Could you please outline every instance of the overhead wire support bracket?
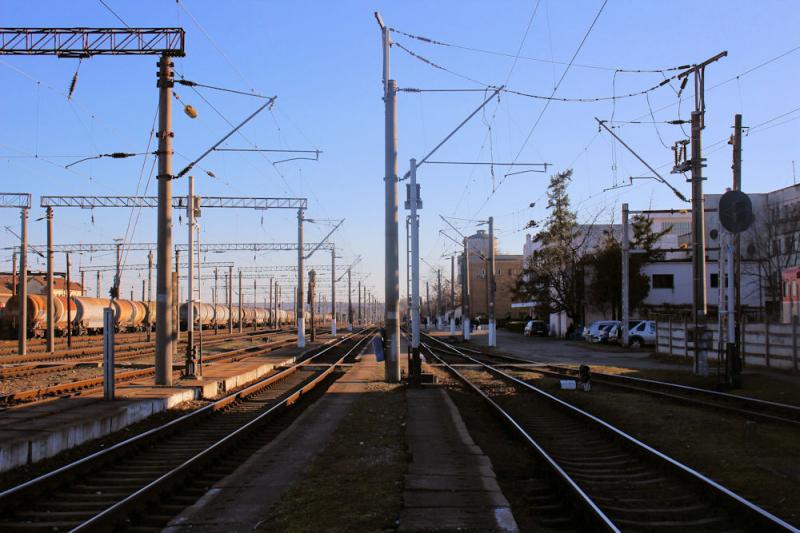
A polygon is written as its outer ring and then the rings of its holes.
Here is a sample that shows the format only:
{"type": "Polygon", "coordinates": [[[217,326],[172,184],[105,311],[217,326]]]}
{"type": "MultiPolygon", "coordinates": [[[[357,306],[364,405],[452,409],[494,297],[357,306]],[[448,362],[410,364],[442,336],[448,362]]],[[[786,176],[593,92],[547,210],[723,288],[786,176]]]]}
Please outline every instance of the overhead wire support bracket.
{"type": "Polygon", "coordinates": [[[595,117],[595,119],[599,125],[607,131],[629,151],[656,176],[656,179],[671,189],[674,194],[681,200],[690,204],[690,200],[685,197],[682,193],[664,178],[648,163],[616,134],[604,123],[607,121],[603,121],[595,117]]]}
{"type": "MultiPolygon", "coordinates": [[[[416,166],[418,168],[428,161],[428,159],[456,133],[473,117],[480,111],[506,87],[504,85],[495,89],[493,93],[487,98],[453,130],[425,156],[418,161],[416,166]]],[[[397,181],[402,181],[408,179],[410,175],[410,170],[409,170],[397,181]]]]}
{"type": "MultiPolygon", "coordinates": [[[[158,198],[154,196],[41,196],[40,201],[40,207],[70,207],[86,209],[101,208],[156,208],[158,203],[158,198]]],[[[307,209],[307,198],[257,197],[247,197],[199,196],[202,208],[241,208],[264,209],[307,209]]],[[[186,208],[188,201],[187,196],[173,196],[172,201],[172,208],[186,208]]]]}
{"type": "Polygon", "coordinates": [[[0,207],[5,208],[12,208],[29,209],[31,206],[31,193],[0,193],[0,207]]]}
{"type": "MultiPolygon", "coordinates": [[[[342,225],[345,219],[341,219],[328,233],[308,254],[304,256],[304,259],[309,259],[322,245],[326,243],[328,238],[342,225]]],[[[310,222],[314,221],[308,220],[310,222]]]]}
{"type": "Polygon", "coordinates": [[[266,102],[224,136],[221,139],[183,169],[179,173],[172,177],[172,179],[177,179],[182,177],[188,173],[192,168],[209,154],[214,151],[224,142],[251,120],[262,111],[266,108],[272,106],[277,98],[277,96],[273,96],[266,102]]]}

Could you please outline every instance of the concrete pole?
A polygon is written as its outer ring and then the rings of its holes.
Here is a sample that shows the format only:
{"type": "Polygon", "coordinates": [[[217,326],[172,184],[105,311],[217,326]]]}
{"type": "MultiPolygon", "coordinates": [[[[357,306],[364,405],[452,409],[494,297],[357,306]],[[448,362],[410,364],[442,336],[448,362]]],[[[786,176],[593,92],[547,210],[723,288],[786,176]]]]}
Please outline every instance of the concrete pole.
{"type": "Polygon", "coordinates": [[[385,114],[385,267],[385,336],[384,340],[385,352],[385,381],[390,382],[400,382],[400,326],[398,318],[399,280],[398,214],[397,125],[396,102],[397,82],[390,79],[390,32],[376,13],[382,31],[381,35],[383,58],[383,79],[385,114]]]}
{"type": "Polygon", "coordinates": [[[55,349],[54,334],[54,297],[53,236],[53,211],[52,207],[47,207],[46,212],[47,238],[47,256],[46,260],[47,264],[47,352],[53,353],[55,349]]]}
{"type": "Polygon", "coordinates": [[[623,202],[622,207],[622,255],[621,264],[622,270],[621,274],[622,278],[622,292],[621,296],[622,314],[621,320],[622,338],[622,345],[626,347],[629,345],[629,322],[630,314],[629,303],[630,299],[629,292],[630,288],[629,261],[630,250],[629,237],[629,205],[623,202]]]}
{"type": "MultiPolygon", "coordinates": [[[[202,297],[201,299],[202,289],[201,264],[200,255],[201,251],[200,242],[200,227],[195,218],[196,236],[197,243],[196,250],[196,264],[197,286],[197,300],[198,304],[202,304],[202,297]]],[[[202,364],[203,342],[203,331],[202,324],[198,324],[198,349],[195,357],[196,371],[197,378],[202,378],[202,364]]]]}
{"type": "Polygon", "coordinates": [[[488,344],[492,347],[497,346],[496,333],[495,301],[496,295],[496,290],[495,271],[496,273],[495,260],[494,231],[493,217],[489,217],[489,261],[488,268],[489,272],[487,278],[489,290],[488,320],[489,332],[489,340],[488,344]]]}
{"type": "Polygon", "coordinates": [[[703,112],[696,109],[691,116],[691,149],[692,155],[691,164],[692,200],[692,254],[693,288],[694,347],[694,373],[703,376],[708,376],[707,352],[703,349],[702,342],[705,336],[706,310],[707,305],[705,251],[704,208],[702,166],[703,168],[701,141],[702,118],[703,112]]]}
{"type": "Polygon", "coordinates": [[[442,292],[441,273],[441,269],[437,269],[437,286],[436,309],[436,325],[438,331],[443,328],[442,321],[442,292]]]}
{"type": "Polygon", "coordinates": [[[240,269],[238,272],[238,327],[239,333],[243,333],[243,311],[242,304],[243,306],[242,283],[242,272],[240,269]]]}
{"type": "Polygon", "coordinates": [[[470,278],[469,255],[469,240],[464,236],[464,253],[462,300],[462,319],[463,337],[465,341],[469,341],[471,336],[470,323],[470,278]]]}
{"type": "Polygon", "coordinates": [[[410,233],[411,215],[406,216],[406,273],[407,281],[406,285],[407,313],[406,319],[409,324],[411,321],[411,237],[410,233]]]}
{"type": "Polygon", "coordinates": [[[429,291],[429,282],[430,281],[426,280],[426,328],[430,330],[431,324],[431,311],[429,291]]]}
{"type": "Polygon", "coordinates": [[[149,342],[151,338],[152,320],[151,322],[152,292],[152,278],[153,256],[151,249],[148,253],[148,266],[147,289],[147,294],[146,299],[148,308],[147,309],[147,314],[148,320],[146,326],[146,340],[149,342]]]}
{"type": "Polygon", "coordinates": [[[410,304],[412,336],[411,341],[411,367],[409,371],[409,376],[412,383],[418,383],[421,375],[420,340],[420,287],[419,248],[419,227],[417,183],[416,159],[411,158],[410,163],[410,196],[409,200],[410,208],[411,252],[411,285],[410,304]]]}
{"type": "Polygon", "coordinates": [[[66,253],[66,297],[67,319],[67,348],[72,348],[72,320],[71,307],[70,274],[71,266],[69,253],[66,253]]]}
{"type": "Polygon", "coordinates": [[[17,252],[15,249],[12,254],[12,295],[16,296],[18,293],[18,280],[17,257],[17,252]]]}
{"type": "Polygon", "coordinates": [[[337,333],[336,306],[336,260],[335,262],[336,255],[335,250],[333,247],[331,250],[331,334],[336,337],[337,333]]]}
{"type": "Polygon", "coordinates": [[[451,311],[450,322],[450,335],[455,337],[456,333],[455,308],[455,258],[454,254],[451,258],[451,265],[450,288],[450,307],[451,311]]]}
{"type": "Polygon", "coordinates": [[[353,320],[352,297],[352,289],[351,268],[348,268],[348,320],[348,331],[351,332],[353,331],[353,320]]]}
{"type": "Polygon", "coordinates": [[[254,277],[253,282],[253,319],[254,321],[253,326],[255,332],[258,327],[258,319],[256,310],[258,306],[257,303],[257,278],[254,277]]]}
{"type": "Polygon", "coordinates": [[[173,82],[172,61],[168,55],[162,55],[159,62],[159,111],[158,158],[157,257],[156,337],[155,366],[156,372],[155,381],[156,385],[172,385],[172,361],[176,338],[173,332],[172,316],[173,310],[172,279],[170,275],[170,268],[172,256],[172,173],[173,135],[171,123],[172,89],[173,82]]]}
{"type": "Polygon", "coordinates": [[[357,304],[357,323],[360,327],[363,323],[362,310],[362,289],[361,282],[359,279],[357,286],[358,297],[357,304]]]}
{"type": "Polygon", "coordinates": [[[270,278],[269,290],[268,297],[268,319],[267,323],[268,327],[272,327],[275,317],[275,310],[273,306],[273,292],[274,278],[270,278]]]}
{"type": "Polygon", "coordinates": [[[121,299],[121,294],[120,290],[121,284],[121,242],[117,242],[116,247],[116,263],[114,283],[114,291],[112,294],[112,299],[121,299]]]}
{"type": "MultiPolygon", "coordinates": [[[[740,361],[741,345],[741,339],[739,334],[741,319],[741,234],[735,233],[734,239],[733,275],[728,284],[733,286],[728,290],[734,290],[735,315],[729,315],[729,320],[736,326],[734,335],[729,338],[729,342],[734,342],[735,346],[729,351],[728,358],[735,362],[731,370],[732,380],[734,384],[740,383],[739,371],[741,367],[740,361]]],[[[741,190],[742,115],[736,113],[734,123],[733,146],[733,190],[741,190]]]]}
{"type": "Polygon", "coordinates": [[[80,296],[84,296],[85,294],[85,271],[81,271],[80,273],[81,277],[81,283],[80,281],[81,291],[80,296]]]}
{"type": "Polygon", "coordinates": [[[18,316],[18,353],[21,355],[27,355],[27,297],[28,293],[27,288],[27,231],[28,209],[24,207],[21,211],[21,231],[20,236],[21,240],[20,255],[19,297],[18,316]]]}
{"type": "Polygon", "coordinates": [[[227,291],[228,313],[228,330],[229,334],[233,334],[233,314],[232,305],[233,301],[232,294],[232,271],[233,267],[229,265],[228,269],[227,280],[227,291]]]}
{"type": "Polygon", "coordinates": [[[187,271],[187,298],[186,302],[187,306],[186,321],[187,340],[185,358],[184,376],[188,378],[193,378],[196,376],[194,344],[194,240],[195,213],[193,207],[194,201],[194,180],[191,174],[188,178],[188,194],[186,211],[187,219],[188,243],[187,254],[188,258],[187,271]]]}
{"type": "Polygon", "coordinates": [[[297,217],[298,221],[298,268],[297,277],[296,308],[297,334],[297,346],[301,348],[305,347],[305,327],[304,304],[304,289],[303,285],[304,281],[304,243],[303,224],[304,216],[303,209],[298,209],[297,217]]]}
{"type": "Polygon", "coordinates": [[[217,314],[218,296],[218,269],[216,266],[214,269],[214,283],[213,298],[212,302],[214,307],[214,331],[215,335],[218,334],[219,326],[219,322],[217,314]]]}
{"type": "Polygon", "coordinates": [[[101,274],[99,270],[96,273],[96,298],[100,298],[101,277],[101,274]]]}

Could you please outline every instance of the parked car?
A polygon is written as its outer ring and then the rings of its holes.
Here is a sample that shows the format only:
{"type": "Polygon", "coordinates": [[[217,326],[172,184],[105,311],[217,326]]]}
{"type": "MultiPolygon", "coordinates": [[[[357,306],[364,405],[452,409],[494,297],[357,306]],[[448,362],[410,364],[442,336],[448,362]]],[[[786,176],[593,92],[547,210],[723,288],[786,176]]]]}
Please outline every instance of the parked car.
{"type": "Polygon", "coordinates": [[[644,320],[629,330],[629,346],[633,348],[639,348],[645,345],[654,345],[656,341],[656,322],[652,320],[644,320]]]}
{"type": "Polygon", "coordinates": [[[591,338],[591,342],[606,344],[610,342],[613,338],[611,335],[612,330],[616,328],[619,324],[613,323],[606,324],[600,327],[597,334],[591,338]]]}
{"type": "Polygon", "coordinates": [[[549,327],[547,323],[541,320],[529,320],[524,329],[524,336],[547,336],[549,332],[549,327]]]}
{"type": "Polygon", "coordinates": [[[594,338],[600,334],[601,328],[608,326],[612,326],[619,322],[618,321],[604,320],[596,321],[592,323],[588,326],[584,328],[583,332],[583,336],[584,340],[592,342],[594,338]]]}
{"type": "MultiPolygon", "coordinates": [[[[609,335],[609,342],[620,344],[622,344],[622,324],[621,322],[610,329],[609,335]]],[[[629,332],[643,321],[639,319],[628,320],[628,326],[629,332]]],[[[630,334],[629,339],[630,341],[630,334]]]]}

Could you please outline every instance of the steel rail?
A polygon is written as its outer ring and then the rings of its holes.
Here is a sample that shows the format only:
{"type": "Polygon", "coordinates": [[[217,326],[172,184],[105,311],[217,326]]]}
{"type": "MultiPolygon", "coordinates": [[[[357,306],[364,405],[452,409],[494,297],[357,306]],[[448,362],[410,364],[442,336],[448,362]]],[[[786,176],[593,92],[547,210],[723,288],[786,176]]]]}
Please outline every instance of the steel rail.
{"type": "MultiPolygon", "coordinates": [[[[108,447],[8,489],[0,493],[0,509],[4,509],[13,499],[43,491],[58,479],[76,476],[84,469],[117,453],[143,444],[153,437],[183,426],[221,409],[236,401],[240,400],[288,376],[326,352],[363,332],[356,332],[338,339],[332,339],[322,346],[307,350],[298,356],[295,364],[277,373],[263,378],[242,390],[230,394],[214,402],[171,421],[108,447]],[[313,351],[319,351],[310,358],[303,358],[313,351]]],[[[329,368],[335,368],[334,364],[329,368]]]]}
{"type": "Polygon", "coordinates": [[[481,361],[460,351],[454,346],[432,336],[427,337],[448,348],[504,380],[511,382],[552,402],[569,412],[602,428],[636,449],[676,469],[701,485],[712,490],[726,501],[733,504],[739,509],[760,520],[762,524],[773,528],[800,533],[799,529],[697,471],[685,465],[648,445],[596,416],[581,409],[514,376],[508,374],[492,365],[481,361]]]}
{"type": "MultiPolygon", "coordinates": [[[[102,387],[104,380],[103,376],[91,378],[39,388],[21,391],[0,395],[0,405],[7,405],[37,398],[52,396],[62,396],[79,391],[89,390],[102,387]]],[[[286,346],[294,342],[294,335],[288,338],[236,349],[216,354],[204,355],[204,361],[208,363],[228,359],[232,359],[239,356],[248,357],[275,350],[286,346]]],[[[155,374],[155,367],[143,368],[115,374],[115,383],[122,383],[155,374]]],[[[181,370],[175,370],[172,374],[179,374],[181,370]]]]}
{"type": "MultiPolygon", "coordinates": [[[[263,423],[277,412],[294,404],[297,400],[316,386],[336,370],[337,364],[331,364],[314,378],[244,425],[178,466],[142,488],[71,530],[75,532],[94,531],[107,525],[111,525],[119,521],[125,510],[135,506],[140,502],[148,499],[164,489],[171,481],[185,474],[187,470],[196,465],[263,423]]],[[[326,348],[312,357],[301,362],[273,377],[272,383],[306,365],[344,341],[344,339],[326,348]]],[[[223,407],[237,400],[243,400],[267,385],[256,384],[221,401],[223,407]]],[[[340,363],[356,350],[365,346],[375,333],[366,333],[354,346],[338,359],[337,363],[340,363]]]]}
{"type": "Polygon", "coordinates": [[[536,453],[549,467],[555,474],[557,479],[576,499],[579,507],[583,509],[588,515],[599,523],[603,530],[617,532],[621,531],[600,508],[568,474],[548,452],[539,444],[535,438],[531,435],[505,410],[482,390],[454,367],[436,355],[429,344],[422,342],[422,347],[427,349],[431,355],[452,372],[463,383],[479,395],[533,448],[536,453]]]}

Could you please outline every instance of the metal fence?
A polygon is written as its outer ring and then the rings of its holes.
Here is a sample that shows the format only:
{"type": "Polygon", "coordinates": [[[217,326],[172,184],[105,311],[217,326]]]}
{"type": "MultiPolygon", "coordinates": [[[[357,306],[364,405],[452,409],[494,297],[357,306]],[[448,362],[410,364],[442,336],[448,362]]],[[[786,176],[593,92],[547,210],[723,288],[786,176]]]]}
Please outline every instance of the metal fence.
{"type": "MultiPolygon", "coordinates": [[[[764,322],[742,321],[741,328],[743,365],[748,366],[760,366],[770,368],[798,370],[798,351],[800,347],[800,321],[796,315],[790,324],[764,322]]],[[[662,316],[656,316],[656,351],[661,354],[690,358],[693,356],[694,342],[691,330],[693,324],[684,317],[662,316]]],[[[717,323],[708,323],[706,336],[700,341],[709,361],[719,360],[719,332],[717,323]]]]}

